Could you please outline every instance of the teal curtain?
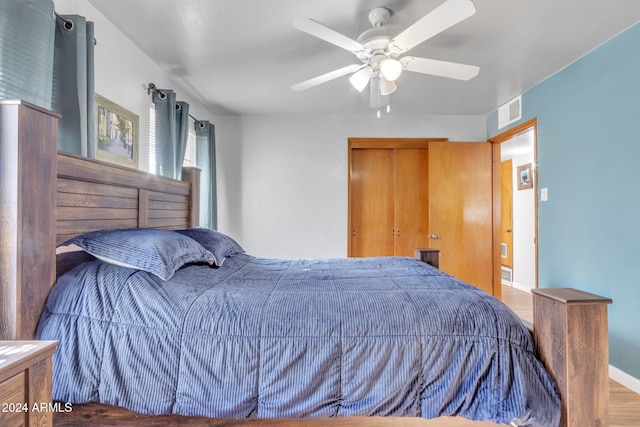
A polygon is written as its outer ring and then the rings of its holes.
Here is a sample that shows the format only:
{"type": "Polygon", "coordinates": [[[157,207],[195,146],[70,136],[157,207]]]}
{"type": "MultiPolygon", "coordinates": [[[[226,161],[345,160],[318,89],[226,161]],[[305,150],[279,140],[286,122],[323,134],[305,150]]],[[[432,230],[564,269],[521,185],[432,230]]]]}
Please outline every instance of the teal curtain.
{"type": "Polygon", "coordinates": [[[154,91],[152,99],[155,106],[155,141],[156,163],[156,174],[175,179],[181,179],[182,173],[182,166],[184,159],[188,135],[189,115],[189,104],[184,102],[176,101],[176,95],[174,91],[166,89],[159,89],[154,91]]]}
{"type": "Polygon", "coordinates": [[[176,124],[175,146],[176,158],[175,169],[177,172],[175,175],[177,179],[181,179],[182,170],[182,166],[184,162],[185,155],[188,137],[189,123],[189,104],[185,102],[177,101],[175,106],[176,124]]]}
{"type": "Polygon", "coordinates": [[[200,212],[200,226],[213,229],[217,229],[217,191],[216,168],[215,137],[215,126],[207,121],[195,122],[196,138],[196,167],[201,170],[200,212]]]}
{"type": "Polygon", "coordinates": [[[54,5],[53,0],[0,0],[0,99],[20,99],[41,107],[50,110],[52,102],[52,80],[54,56],[53,51],[55,26],[54,5]]]}
{"type": "Polygon", "coordinates": [[[93,23],[78,15],[65,15],[56,20],[54,69],[53,74],[53,89],[52,110],[62,115],[58,125],[58,150],[88,157],[95,158],[96,140],[94,73],[94,27],[93,23]]]}

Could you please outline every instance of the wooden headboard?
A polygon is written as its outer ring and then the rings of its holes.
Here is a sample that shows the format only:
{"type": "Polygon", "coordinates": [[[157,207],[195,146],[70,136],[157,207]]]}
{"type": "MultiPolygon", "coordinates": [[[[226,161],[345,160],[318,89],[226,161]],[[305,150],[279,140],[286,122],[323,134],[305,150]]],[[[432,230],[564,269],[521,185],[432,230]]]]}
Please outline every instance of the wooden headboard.
{"type": "MultiPolygon", "coordinates": [[[[116,165],[63,153],[57,153],[57,169],[55,227],[56,245],[85,232],[103,229],[148,228],[179,229],[199,226],[199,170],[194,168],[183,168],[183,182],[116,165]]],[[[81,262],[92,257],[82,252],[57,255],[56,268],[56,277],[81,262]]]]}
{"type": "Polygon", "coordinates": [[[62,153],[58,153],[57,160],[56,244],[59,244],[72,237],[85,232],[102,229],[143,228],[151,227],[156,228],[177,229],[197,226],[199,211],[197,197],[192,196],[192,182],[197,182],[199,170],[185,167],[185,181],[178,181],[119,166],[62,153]]]}
{"type": "Polygon", "coordinates": [[[178,229],[199,226],[199,169],[184,168],[183,182],[104,162],[57,152],[57,115],[25,102],[0,100],[0,199],[2,210],[0,217],[0,339],[33,339],[48,294],[55,281],[56,275],[86,259],[86,255],[60,255],[56,260],[55,247],[69,238],[88,231],[117,228],[155,228],[178,229]]]}

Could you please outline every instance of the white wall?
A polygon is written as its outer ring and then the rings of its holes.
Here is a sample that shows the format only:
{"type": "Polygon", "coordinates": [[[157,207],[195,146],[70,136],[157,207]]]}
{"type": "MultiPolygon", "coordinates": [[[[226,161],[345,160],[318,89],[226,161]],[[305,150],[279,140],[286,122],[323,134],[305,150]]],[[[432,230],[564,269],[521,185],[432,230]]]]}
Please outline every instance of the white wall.
{"type": "Polygon", "coordinates": [[[154,62],[124,35],[86,0],[54,0],[56,12],[60,14],[80,15],[94,22],[97,43],[95,47],[95,92],[139,116],[140,163],[139,168],[148,171],[148,155],[149,113],[151,99],[146,90],[148,83],[152,82],[161,88],[174,89],[178,95],[178,99],[190,103],[190,114],[201,120],[210,120],[210,115],[202,105],[176,82],[158,65],[154,62]]]}
{"type": "Polygon", "coordinates": [[[513,158],[513,213],[513,253],[514,257],[513,262],[513,285],[521,289],[532,289],[536,287],[536,274],[535,245],[534,241],[535,237],[535,188],[530,189],[518,190],[518,177],[517,168],[528,163],[534,164],[534,154],[528,154],[517,156],[513,158]]]}
{"type": "Polygon", "coordinates": [[[216,148],[217,187],[218,209],[218,229],[238,239],[238,243],[245,244],[241,239],[242,235],[241,212],[243,211],[242,198],[243,173],[242,156],[242,119],[238,116],[226,116],[222,117],[215,117],[212,122],[215,126],[216,148]]]}
{"type": "Polygon", "coordinates": [[[219,228],[235,237],[249,253],[260,256],[284,258],[293,257],[319,258],[347,256],[347,141],[349,137],[445,137],[453,141],[483,141],[486,134],[486,118],[482,116],[385,116],[376,120],[374,112],[369,116],[245,116],[241,118],[215,118],[219,175],[219,228]]]}

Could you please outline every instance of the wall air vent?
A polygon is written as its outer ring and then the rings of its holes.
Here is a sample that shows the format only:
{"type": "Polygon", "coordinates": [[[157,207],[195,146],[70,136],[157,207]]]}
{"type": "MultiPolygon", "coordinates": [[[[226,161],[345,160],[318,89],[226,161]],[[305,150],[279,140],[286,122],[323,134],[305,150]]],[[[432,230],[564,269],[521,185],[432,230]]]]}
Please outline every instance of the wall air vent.
{"type": "Polygon", "coordinates": [[[512,286],[513,284],[513,271],[510,267],[501,266],[501,283],[507,285],[512,286]]]}
{"type": "Polygon", "coordinates": [[[521,119],[522,115],[521,102],[521,96],[519,96],[501,106],[498,110],[498,128],[501,129],[504,127],[521,119]]]}

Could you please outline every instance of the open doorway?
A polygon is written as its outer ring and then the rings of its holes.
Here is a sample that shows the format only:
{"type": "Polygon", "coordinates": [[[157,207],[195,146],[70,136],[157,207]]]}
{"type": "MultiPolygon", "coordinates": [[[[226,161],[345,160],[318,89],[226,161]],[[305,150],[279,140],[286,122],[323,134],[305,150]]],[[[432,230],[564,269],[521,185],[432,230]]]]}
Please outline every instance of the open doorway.
{"type": "Polygon", "coordinates": [[[532,120],[493,138],[489,141],[498,144],[500,156],[500,204],[501,220],[494,240],[499,246],[499,255],[498,260],[501,284],[527,291],[537,287],[537,195],[536,152],[536,121],[532,120]]]}

